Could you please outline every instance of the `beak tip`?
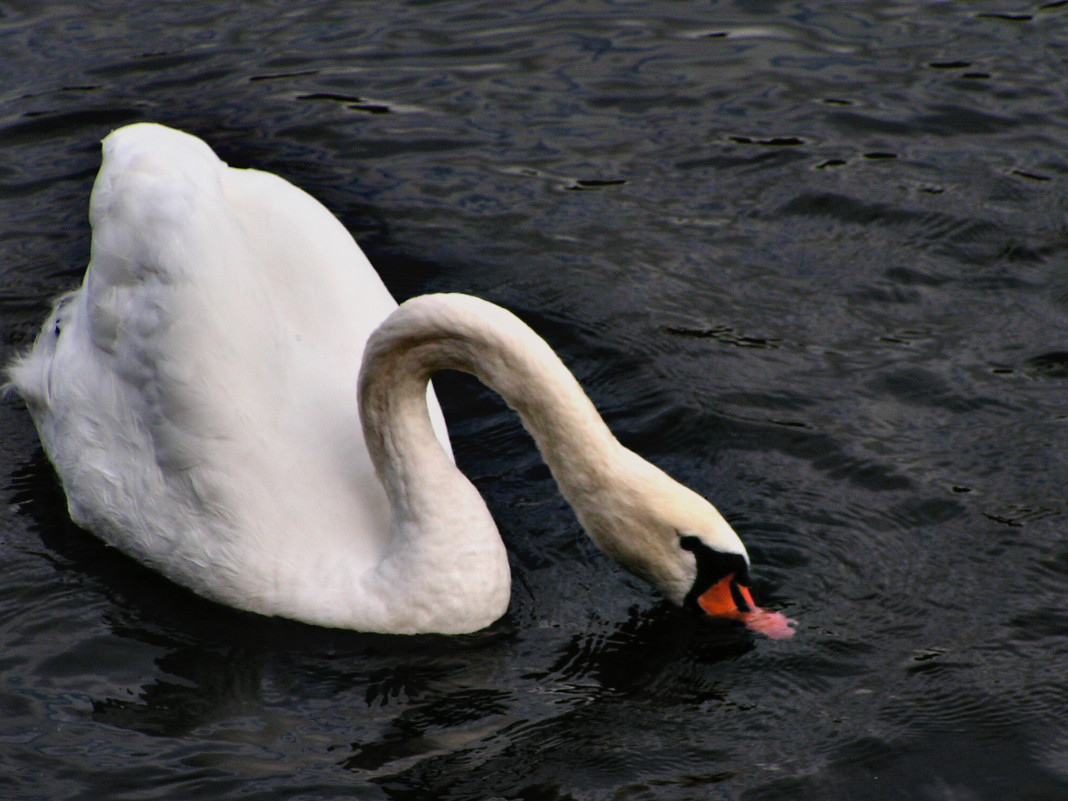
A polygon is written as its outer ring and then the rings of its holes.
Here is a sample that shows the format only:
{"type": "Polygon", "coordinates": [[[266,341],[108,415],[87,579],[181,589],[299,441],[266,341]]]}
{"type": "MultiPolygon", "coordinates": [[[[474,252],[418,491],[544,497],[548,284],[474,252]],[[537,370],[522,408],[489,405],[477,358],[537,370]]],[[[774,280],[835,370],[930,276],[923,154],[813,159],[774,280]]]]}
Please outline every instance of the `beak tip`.
{"type": "Polygon", "coordinates": [[[743,621],[748,628],[763,634],[770,639],[789,639],[795,635],[797,622],[778,612],[765,610],[758,607],[744,616],[743,621]]]}

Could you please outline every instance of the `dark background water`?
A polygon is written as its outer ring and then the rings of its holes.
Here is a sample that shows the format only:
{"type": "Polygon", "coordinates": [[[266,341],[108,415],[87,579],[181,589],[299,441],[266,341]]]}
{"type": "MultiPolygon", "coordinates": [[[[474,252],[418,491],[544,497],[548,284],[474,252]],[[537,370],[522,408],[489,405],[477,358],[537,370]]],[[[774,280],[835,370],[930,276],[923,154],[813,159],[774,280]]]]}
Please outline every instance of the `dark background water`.
{"type": "Polygon", "coordinates": [[[485,494],[512,555],[516,584],[509,616],[487,632],[462,638],[389,638],[319,630],[235,613],[192,598],[74,528],[22,403],[9,395],[0,406],[0,797],[15,799],[895,799],[1068,799],[1068,512],[1066,508],[1068,4],[712,2],[392,2],[49,3],[0,1],[0,327],[3,359],[30,342],[54,295],[78,282],[88,251],[87,201],[102,136],[127,121],[156,120],[202,135],[233,165],[272,169],[319,197],[358,237],[398,298],[433,290],[469,291],[514,309],[559,349],[622,440],[712,499],[748,542],[764,601],[801,621],[797,637],[781,643],[690,620],[613,565],[586,540],[514,417],[485,389],[459,376],[438,383],[460,463],[485,494]]]}

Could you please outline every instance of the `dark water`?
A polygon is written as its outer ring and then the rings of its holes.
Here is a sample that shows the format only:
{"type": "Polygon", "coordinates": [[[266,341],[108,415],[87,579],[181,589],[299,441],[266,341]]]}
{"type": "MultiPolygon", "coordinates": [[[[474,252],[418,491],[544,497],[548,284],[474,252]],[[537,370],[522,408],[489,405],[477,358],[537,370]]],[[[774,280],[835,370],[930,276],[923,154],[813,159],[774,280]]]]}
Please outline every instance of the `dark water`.
{"type": "Polygon", "coordinates": [[[255,165],[285,175],[324,201],[361,240],[398,298],[433,290],[465,290],[513,308],[560,350],[622,440],[714,500],[748,542],[764,601],[801,621],[796,638],[778,643],[690,620],[606,560],[584,537],[514,417],[476,383],[449,377],[439,385],[460,463],[485,494],[511,551],[516,585],[508,618],[478,636],[404,639],[325,631],[237,614],[192,598],[73,528],[24,408],[9,396],[0,405],[0,797],[15,799],[948,799],[1068,799],[1068,510],[1065,503],[1068,370],[1068,4],[945,3],[467,2],[46,3],[0,1],[0,316],[4,359],[30,341],[54,294],[75,284],[88,257],[87,200],[102,135],[126,121],[157,120],[200,134],[235,166],[255,165]]]}

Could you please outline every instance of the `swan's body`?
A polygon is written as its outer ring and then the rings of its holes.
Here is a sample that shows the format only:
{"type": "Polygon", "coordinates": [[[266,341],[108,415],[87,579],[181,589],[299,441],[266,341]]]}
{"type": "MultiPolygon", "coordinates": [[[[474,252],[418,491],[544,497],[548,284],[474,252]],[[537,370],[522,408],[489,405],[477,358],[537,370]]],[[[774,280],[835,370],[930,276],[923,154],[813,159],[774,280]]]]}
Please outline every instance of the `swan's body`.
{"type": "Polygon", "coordinates": [[[602,549],[676,601],[754,622],[746,603],[715,611],[703,586],[744,584],[748,560],[741,542],[713,506],[616,442],[568,370],[536,334],[503,309],[467,296],[428,296],[397,306],[351,237],[321,204],[280,178],[258,171],[230,169],[195,137],[154,125],[135,125],[108,136],[91,202],[92,254],[84,285],[60,300],[32,349],[9,369],[10,381],[25,399],[65,488],[72,518],[103,539],[202,595],[236,607],[328,626],[399,633],[473,631],[505,613],[510,593],[509,565],[495,525],[477,491],[453,464],[440,411],[427,387],[431,372],[447,367],[469,370],[495,389],[519,412],[584,526],[602,549]]]}

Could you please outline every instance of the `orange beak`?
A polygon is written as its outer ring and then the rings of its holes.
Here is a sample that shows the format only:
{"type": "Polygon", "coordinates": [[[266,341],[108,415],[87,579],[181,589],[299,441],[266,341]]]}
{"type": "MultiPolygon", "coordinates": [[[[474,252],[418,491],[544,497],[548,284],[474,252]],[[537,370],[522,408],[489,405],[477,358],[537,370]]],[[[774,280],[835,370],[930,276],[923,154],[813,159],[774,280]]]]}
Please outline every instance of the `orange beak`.
{"type": "Polygon", "coordinates": [[[722,579],[707,590],[697,600],[698,605],[709,615],[741,621],[750,629],[762,633],[772,639],[785,639],[793,636],[796,622],[778,612],[762,609],[754,603],[749,589],[735,580],[733,573],[722,579]]]}

